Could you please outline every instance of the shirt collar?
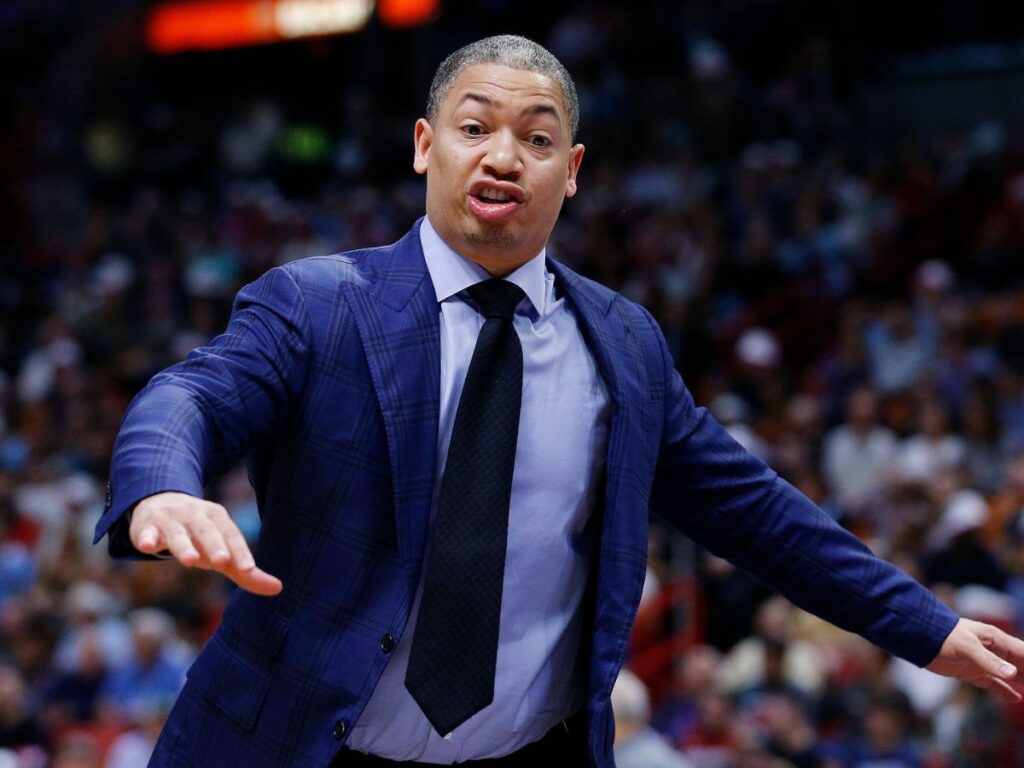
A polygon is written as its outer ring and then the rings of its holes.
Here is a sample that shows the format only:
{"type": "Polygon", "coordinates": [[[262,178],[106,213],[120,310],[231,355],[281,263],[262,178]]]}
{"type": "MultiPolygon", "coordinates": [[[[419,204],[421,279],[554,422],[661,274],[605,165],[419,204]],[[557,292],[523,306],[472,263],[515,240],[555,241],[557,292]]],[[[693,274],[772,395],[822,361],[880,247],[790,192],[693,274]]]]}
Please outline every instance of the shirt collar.
{"type": "MultiPolygon", "coordinates": [[[[485,269],[454,251],[437,233],[430,223],[429,218],[425,217],[420,227],[420,239],[429,274],[439,303],[444,302],[470,286],[492,277],[485,269]]],[[[537,314],[542,314],[546,292],[546,274],[545,257],[546,249],[542,249],[537,255],[504,278],[515,284],[523,290],[537,314]]]]}

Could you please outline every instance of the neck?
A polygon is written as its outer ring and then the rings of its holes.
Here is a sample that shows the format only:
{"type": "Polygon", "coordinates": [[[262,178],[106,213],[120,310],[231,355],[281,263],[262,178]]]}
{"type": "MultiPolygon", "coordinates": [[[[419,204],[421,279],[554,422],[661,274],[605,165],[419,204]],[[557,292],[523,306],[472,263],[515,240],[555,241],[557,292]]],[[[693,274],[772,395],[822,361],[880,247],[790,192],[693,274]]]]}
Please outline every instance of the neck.
{"type": "Polygon", "coordinates": [[[428,212],[426,221],[445,244],[461,257],[478,265],[493,277],[506,277],[538,255],[544,250],[545,244],[541,243],[535,247],[525,247],[518,244],[500,245],[476,245],[463,237],[459,237],[457,233],[438,228],[431,219],[428,212]]]}

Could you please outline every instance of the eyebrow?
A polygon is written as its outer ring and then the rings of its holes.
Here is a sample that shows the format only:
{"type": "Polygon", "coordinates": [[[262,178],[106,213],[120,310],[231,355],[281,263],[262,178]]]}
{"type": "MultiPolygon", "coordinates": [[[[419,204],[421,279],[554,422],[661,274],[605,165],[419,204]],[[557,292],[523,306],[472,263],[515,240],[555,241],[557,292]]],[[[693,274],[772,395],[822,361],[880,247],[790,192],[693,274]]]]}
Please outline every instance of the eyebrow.
{"type": "MultiPolygon", "coordinates": [[[[561,124],[561,117],[558,111],[553,105],[545,103],[539,103],[527,107],[521,111],[521,115],[550,114],[561,124]]],[[[468,101],[474,101],[487,106],[494,107],[499,106],[498,102],[486,94],[478,92],[467,92],[459,101],[455,106],[455,110],[461,107],[464,102],[468,101]]]]}

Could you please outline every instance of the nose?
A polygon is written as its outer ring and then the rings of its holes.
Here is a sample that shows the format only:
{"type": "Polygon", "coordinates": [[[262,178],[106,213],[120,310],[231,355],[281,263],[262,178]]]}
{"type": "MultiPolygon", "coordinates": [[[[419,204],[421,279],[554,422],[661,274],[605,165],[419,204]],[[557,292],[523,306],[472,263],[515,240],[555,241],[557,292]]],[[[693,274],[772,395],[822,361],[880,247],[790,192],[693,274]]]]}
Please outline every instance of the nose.
{"type": "Polygon", "coordinates": [[[487,173],[497,178],[510,181],[518,178],[522,171],[522,162],[519,153],[518,141],[511,131],[504,130],[494,132],[491,136],[481,163],[487,173]]]}

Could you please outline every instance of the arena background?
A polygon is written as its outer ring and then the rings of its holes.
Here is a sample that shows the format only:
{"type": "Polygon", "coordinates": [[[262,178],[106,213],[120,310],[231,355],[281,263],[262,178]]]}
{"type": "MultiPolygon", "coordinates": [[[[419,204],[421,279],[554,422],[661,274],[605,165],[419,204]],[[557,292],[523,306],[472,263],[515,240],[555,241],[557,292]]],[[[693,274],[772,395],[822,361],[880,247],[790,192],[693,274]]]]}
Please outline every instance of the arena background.
{"type": "MultiPolygon", "coordinates": [[[[0,768],[141,767],[193,655],[217,623],[231,585],[218,576],[164,564],[117,564],[89,542],[103,501],[110,447],[124,406],[151,375],[219,331],[237,288],[273,265],[304,256],[392,241],[423,211],[423,183],[411,171],[411,133],[433,69],[445,54],[480,35],[523,33],[552,48],[578,80],[586,154],[578,197],[568,202],[549,246],[553,255],[649,307],[660,321],[688,385],[734,434],[883,555],[916,574],[961,611],[1021,632],[1024,627],[1024,5],[1018,3],[741,0],[636,2],[337,2],[291,2],[292,21],[312,37],[241,45],[239,27],[153,21],[168,8],[134,0],[5,0],[0,7],[0,48],[5,63],[0,158],[0,768]],[[334,6],[367,14],[355,32],[323,35],[334,6]]],[[[651,721],[677,754],[637,758],[651,742],[641,686],[624,684],[617,694],[621,767],[1024,767],[1023,711],[911,667],[793,610],[753,581],[655,525],[648,582],[628,664],[649,691],[651,721]]],[[[252,537],[259,526],[243,469],[237,467],[208,488],[252,537]]]]}

